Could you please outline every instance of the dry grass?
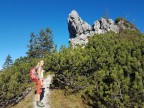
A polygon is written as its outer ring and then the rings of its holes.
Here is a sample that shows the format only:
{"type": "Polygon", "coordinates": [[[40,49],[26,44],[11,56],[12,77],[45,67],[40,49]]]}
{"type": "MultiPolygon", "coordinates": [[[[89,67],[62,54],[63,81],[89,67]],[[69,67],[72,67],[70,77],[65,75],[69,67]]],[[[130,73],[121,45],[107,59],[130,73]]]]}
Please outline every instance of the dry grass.
{"type": "Polygon", "coordinates": [[[64,91],[62,90],[52,90],[50,94],[51,94],[49,98],[50,100],[50,102],[49,102],[51,106],[51,108],[88,108],[88,106],[83,103],[81,97],[77,95],[70,95],[66,96],[64,95],[64,91]]]}
{"type": "Polygon", "coordinates": [[[33,100],[35,89],[34,83],[32,86],[33,88],[31,92],[29,93],[31,94],[29,94],[22,100],[17,104],[13,106],[9,107],[10,108],[33,108],[33,100]]]}

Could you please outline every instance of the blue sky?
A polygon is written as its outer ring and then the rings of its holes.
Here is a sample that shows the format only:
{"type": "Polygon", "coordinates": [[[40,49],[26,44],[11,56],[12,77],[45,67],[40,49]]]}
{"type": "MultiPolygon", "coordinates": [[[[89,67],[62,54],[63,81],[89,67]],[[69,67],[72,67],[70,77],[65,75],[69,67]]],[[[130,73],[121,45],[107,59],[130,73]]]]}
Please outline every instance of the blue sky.
{"type": "Polygon", "coordinates": [[[0,55],[0,70],[8,54],[10,54],[13,60],[14,60],[22,56],[26,56],[26,51],[28,50],[27,45],[29,44],[28,42],[30,38],[30,33],[33,32],[37,35],[39,33],[40,29],[44,29],[47,27],[51,28],[53,32],[53,39],[58,48],[63,44],[67,46],[69,37],[67,21],[68,15],[72,10],[76,10],[84,21],[88,22],[91,25],[97,20],[101,18],[104,14],[105,10],[108,10],[109,15],[108,16],[109,18],[114,19],[118,17],[119,16],[121,16],[125,18],[137,26],[138,29],[142,32],[144,32],[144,5],[143,7],[144,1],[142,0],[0,0],[0,55]]]}

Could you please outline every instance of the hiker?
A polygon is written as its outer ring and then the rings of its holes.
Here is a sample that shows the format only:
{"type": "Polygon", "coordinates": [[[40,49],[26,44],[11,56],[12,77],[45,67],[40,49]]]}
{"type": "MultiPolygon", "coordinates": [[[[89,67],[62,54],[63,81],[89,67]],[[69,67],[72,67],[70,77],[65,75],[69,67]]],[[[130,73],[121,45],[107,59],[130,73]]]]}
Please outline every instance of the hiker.
{"type": "Polygon", "coordinates": [[[36,82],[37,86],[37,92],[36,93],[37,97],[36,95],[37,100],[36,104],[38,105],[36,106],[43,107],[44,107],[44,105],[40,100],[40,96],[42,92],[43,81],[42,77],[43,79],[43,70],[42,65],[43,67],[44,61],[42,60],[39,62],[38,63],[36,67],[38,77],[38,81],[36,82]],[[41,74],[41,72],[42,72],[42,73],[41,74]]]}
{"type": "Polygon", "coordinates": [[[42,60],[39,62],[38,63],[36,67],[35,67],[37,71],[39,67],[40,71],[39,69],[40,73],[40,74],[41,84],[43,88],[43,83],[44,79],[43,75],[44,71],[42,67],[41,65],[40,67],[40,62],[44,63],[44,61],[42,60]]]}

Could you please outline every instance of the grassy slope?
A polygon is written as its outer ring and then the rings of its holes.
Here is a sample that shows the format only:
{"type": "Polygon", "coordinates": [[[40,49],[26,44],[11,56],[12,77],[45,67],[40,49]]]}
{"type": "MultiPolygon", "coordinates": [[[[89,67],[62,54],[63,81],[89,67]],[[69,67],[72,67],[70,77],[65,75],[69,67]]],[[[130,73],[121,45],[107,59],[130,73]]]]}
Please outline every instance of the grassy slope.
{"type": "Polygon", "coordinates": [[[31,92],[29,93],[31,94],[29,94],[21,101],[17,104],[13,106],[7,108],[33,108],[33,98],[35,90],[35,85],[33,85],[33,88],[31,92]]]}
{"type": "Polygon", "coordinates": [[[88,106],[83,103],[81,97],[80,97],[77,95],[70,95],[66,96],[64,95],[64,91],[62,90],[52,90],[51,93],[50,98],[50,102],[51,108],[88,108],[88,106]]]}

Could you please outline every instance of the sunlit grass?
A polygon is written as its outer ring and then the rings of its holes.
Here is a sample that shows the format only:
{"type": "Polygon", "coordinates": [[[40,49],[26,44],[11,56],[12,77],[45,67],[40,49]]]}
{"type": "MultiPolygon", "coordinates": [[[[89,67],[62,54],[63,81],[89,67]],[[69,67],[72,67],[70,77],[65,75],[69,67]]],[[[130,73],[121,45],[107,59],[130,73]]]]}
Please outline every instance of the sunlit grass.
{"type": "Polygon", "coordinates": [[[50,93],[49,100],[50,98],[50,102],[49,102],[51,106],[51,108],[88,108],[88,106],[83,103],[81,97],[77,95],[66,95],[68,96],[65,95],[63,90],[52,90],[50,93]]]}
{"type": "Polygon", "coordinates": [[[33,100],[35,93],[34,94],[35,90],[35,86],[33,82],[32,86],[32,90],[25,98],[15,105],[13,106],[7,107],[10,108],[33,108],[33,100]]]}

